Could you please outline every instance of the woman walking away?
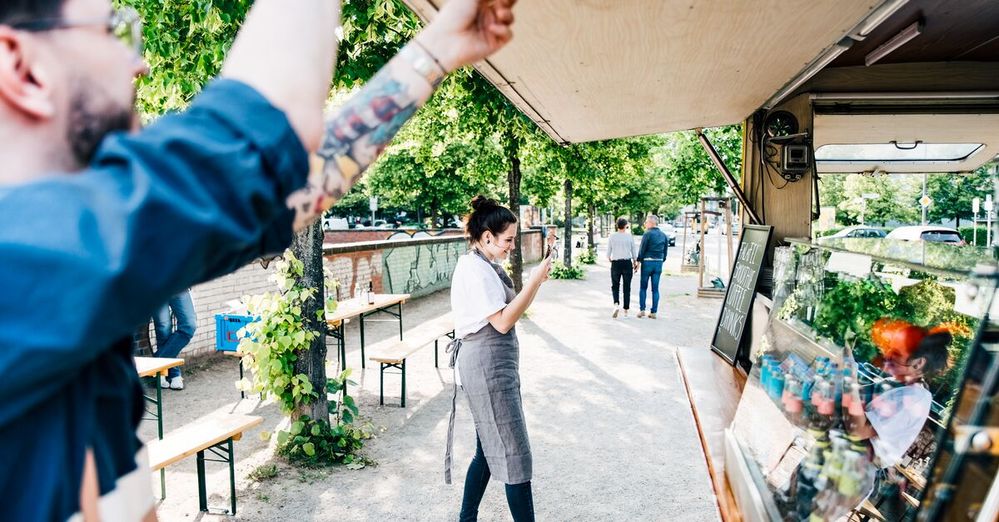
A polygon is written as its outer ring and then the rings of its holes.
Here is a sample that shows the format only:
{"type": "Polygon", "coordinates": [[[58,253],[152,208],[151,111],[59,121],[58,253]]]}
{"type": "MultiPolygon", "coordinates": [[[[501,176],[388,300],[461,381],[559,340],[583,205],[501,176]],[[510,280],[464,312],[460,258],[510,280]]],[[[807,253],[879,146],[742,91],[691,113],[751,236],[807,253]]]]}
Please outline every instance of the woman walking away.
{"type": "MultiPolygon", "coordinates": [[[[478,508],[491,475],[505,484],[507,501],[515,522],[535,520],[531,486],[532,456],[522,407],[519,373],[519,345],[514,325],[533,301],[540,287],[548,279],[552,256],[547,256],[531,275],[520,294],[515,294],[512,281],[500,264],[514,248],[517,231],[517,219],[510,210],[483,196],[478,196],[471,201],[472,212],[466,220],[466,234],[471,246],[470,252],[460,257],[452,277],[451,301],[455,324],[455,339],[448,347],[455,378],[455,386],[449,423],[445,461],[445,482],[450,484],[456,395],[459,387],[465,392],[476,429],[476,452],[467,471],[460,517],[461,521],[477,521],[478,508]]],[[[549,234],[549,246],[558,238],[549,234]]]]}
{"type": "Polygon", "coordinates": [[[630,307],[630,296],[632,277],[633,273],[637,266],[637,251],[632,233],[627,230],[629,222],[626,218],[622,217],[616,221],[617,232],[611,235],[608,242],[607,256],[611,264],[612,295],[614,305],[613,318],[617,318],[621,310],[619,298],[619,289],[622,278],[624,282],[623,289],[623,313],[626,318],[630,307]]]}

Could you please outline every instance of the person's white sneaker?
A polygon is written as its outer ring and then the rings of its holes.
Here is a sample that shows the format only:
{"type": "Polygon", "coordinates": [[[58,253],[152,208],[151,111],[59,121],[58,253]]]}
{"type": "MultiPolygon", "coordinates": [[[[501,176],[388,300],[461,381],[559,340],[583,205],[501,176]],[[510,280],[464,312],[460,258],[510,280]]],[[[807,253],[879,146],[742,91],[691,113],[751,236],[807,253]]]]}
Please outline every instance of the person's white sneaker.
{"type": "Polygon", "coordinates": [[[617,318],[619,314],[620,310],[621,309],[616,307],[613,312],[612,317],[613,318],[617,318]]]}
{"type": "Polygon", "coordinates": [[[160,380],[160,387],[164,389],[169,389],[170,387],[170,383],[166,377],[161,375],[160,380]]]}
{"type": "Polygon", "coordinates": [[[641,318],[645,316],[645,312],[644,311],[640,311],[637,315],[636,317],[639,318],[641,318]]]}
{"type": "Polygon", "coordinates": [[[656,319],[656,313],[650,313],[648,317],[651,319],[656,319]]]}
{"type": "Polygon", "coordinates": [[[628,310],[626,309],[624,310],[623,311],[623,317],[627,318],[628,316],[628,310]]]}
{"type": "Polygon", "coordinates": [[[184,388],[183,377],[179,376],[172,379],[170,383],[170,388],[173,390],[183,390],[184,388]]]}

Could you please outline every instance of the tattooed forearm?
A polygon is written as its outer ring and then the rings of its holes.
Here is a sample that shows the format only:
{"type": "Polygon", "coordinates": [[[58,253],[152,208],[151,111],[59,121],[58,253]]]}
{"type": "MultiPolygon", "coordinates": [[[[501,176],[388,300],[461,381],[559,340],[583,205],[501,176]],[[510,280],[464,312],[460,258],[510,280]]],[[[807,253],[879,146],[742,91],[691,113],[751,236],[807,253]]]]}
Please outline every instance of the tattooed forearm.
{"type": "Polygon", "coordinates": [[[323,160],[323,167],[310,175],[307,185],[289,196],[287,204],[295,210],[295,229],[300,230],[317,219],[347,192],[381,153],[400,129],[430,96],[444,74],[443,70],[433,64],[433,59],[418,44],[410,43],[377,74],[362,90],[328,118],[322,143],[317,153],[323,160]]]}

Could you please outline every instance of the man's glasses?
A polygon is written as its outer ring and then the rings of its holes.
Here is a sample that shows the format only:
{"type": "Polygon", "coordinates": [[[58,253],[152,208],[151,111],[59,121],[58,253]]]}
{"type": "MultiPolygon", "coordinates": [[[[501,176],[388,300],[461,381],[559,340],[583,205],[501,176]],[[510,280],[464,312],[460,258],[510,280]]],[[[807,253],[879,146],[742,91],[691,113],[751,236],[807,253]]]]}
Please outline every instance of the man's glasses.
{"type": "Polygon", "coordinates": [[[105,27],[107,32],[135,51],[137,55],[142,56],[142,29],[141,18],[136,10],[130,7],[114,10],[107,18],[87,20],[69,21],[58,18],[52,18],[40,19],[10,24],[12,28],[34,32],[89,27],[105,27]]]}

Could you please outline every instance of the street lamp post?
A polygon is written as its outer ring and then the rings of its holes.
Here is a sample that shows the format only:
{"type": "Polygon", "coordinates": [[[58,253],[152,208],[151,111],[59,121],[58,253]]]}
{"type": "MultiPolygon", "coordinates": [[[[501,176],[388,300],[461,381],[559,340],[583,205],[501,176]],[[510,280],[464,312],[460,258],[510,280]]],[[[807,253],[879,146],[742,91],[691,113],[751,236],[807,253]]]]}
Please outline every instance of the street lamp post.
{"type": "Polygon", "coordinates": [[[876,193],[864,193],[861,195],[862,211],[861,209],[860,224],[862,225],[866,224],[865,220],[866,212],[867,200],[872,199],[879,199],[880,195],[876,193]]]}
{"type": "Polygon", "coordinates": [[[980,209],[981,199],[978,197],[974,197],[972,201],[973,219],[973,245],[977,247],[977,228],[978,216],[980,209]]]}
{"type": "Polygon", "coordinates": [[[993,200],[991,194],[987,194],[985,200],[983,207],[985,211],[986,221],[987,227],[986,246],[991,247],[992,245],[992,234],[991,236],[992,228],[992,222],[993,200]]]}

